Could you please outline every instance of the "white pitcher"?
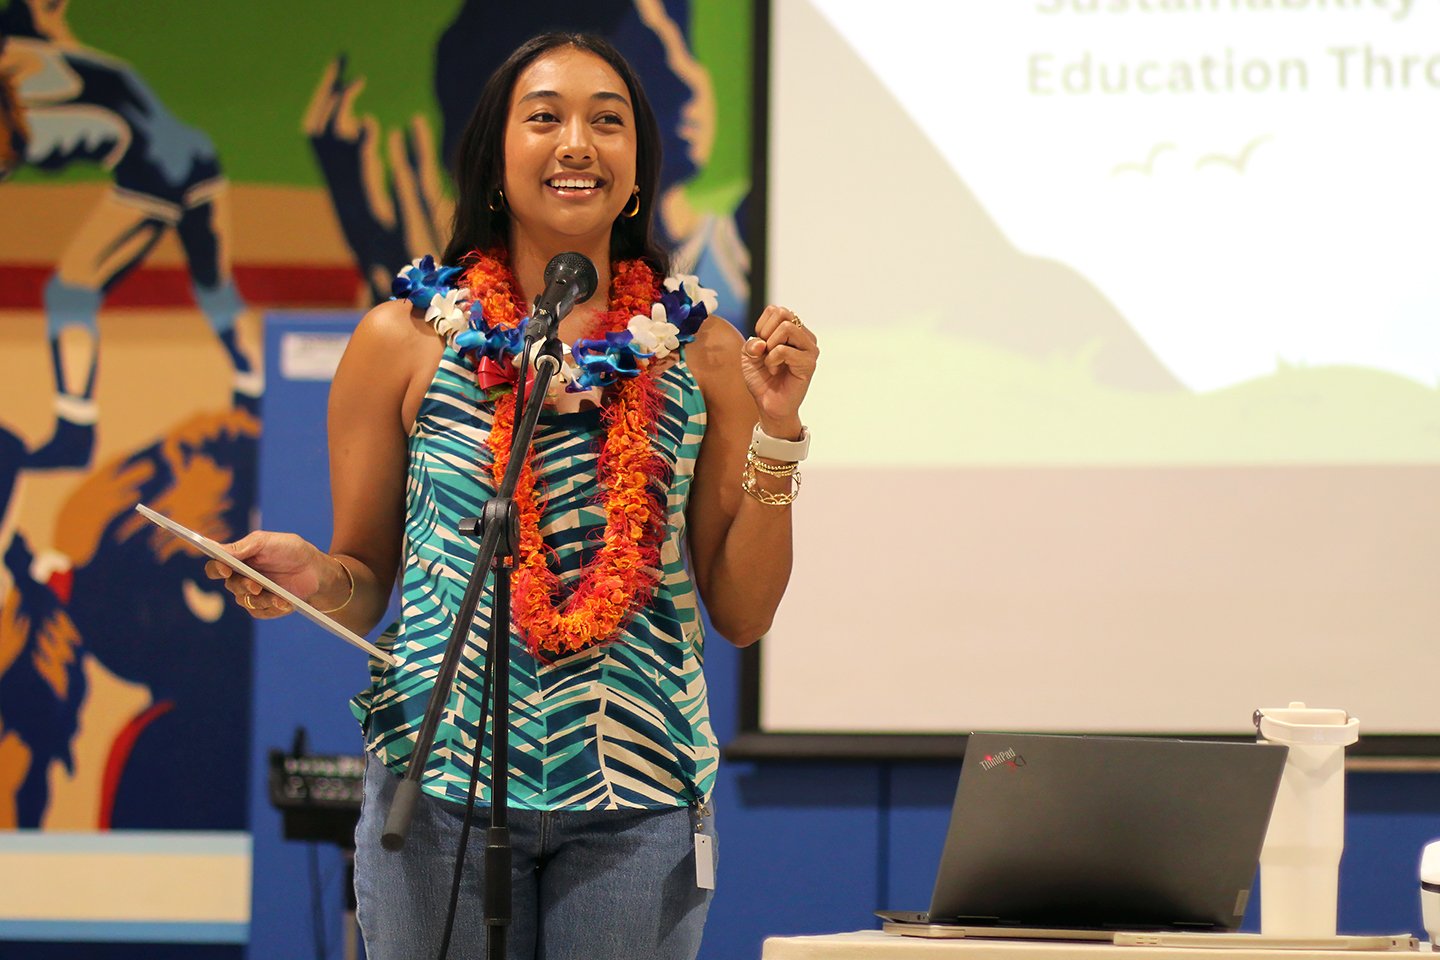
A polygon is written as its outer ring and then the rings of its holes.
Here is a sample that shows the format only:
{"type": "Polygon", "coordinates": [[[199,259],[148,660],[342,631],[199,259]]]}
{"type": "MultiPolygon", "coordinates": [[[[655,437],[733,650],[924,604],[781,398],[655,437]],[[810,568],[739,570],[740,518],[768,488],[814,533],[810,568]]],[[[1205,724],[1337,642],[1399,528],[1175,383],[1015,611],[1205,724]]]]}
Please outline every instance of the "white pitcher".
{"type": "Polygon", "coordinates": [[[1336,935],[1339,864],[1344,844],[1344,750],[1359,737],[1359,721],[1342,710],[1307,708],[1303,702],[1291,702],[1287,708],[1260,708],[1255,717],[1260,739],[1288,745],[1289,752],[1261,854],[1261,930],[1264,935],[1296,937],[1323,937],[1336,935]]]}

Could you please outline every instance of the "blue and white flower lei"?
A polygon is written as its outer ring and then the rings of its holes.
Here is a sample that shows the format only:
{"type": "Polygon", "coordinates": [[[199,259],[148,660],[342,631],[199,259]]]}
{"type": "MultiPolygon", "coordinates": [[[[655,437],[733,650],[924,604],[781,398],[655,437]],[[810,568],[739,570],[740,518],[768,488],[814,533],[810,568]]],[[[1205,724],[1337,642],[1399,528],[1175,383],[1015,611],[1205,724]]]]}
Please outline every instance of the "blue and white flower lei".
{"type": "MultiPolygon", "coordinates": [[[[652,361],[663,360],[685,343],[692,342],[705,318],[713,314],[719,305],[715,291],[702,287],[695,275],[677,275],[666,278],[649,316],[635,314],[624,331],[606,333],[602,338],[580,339],[565,350],[576,368],[574,372],[561,371],[567,392],[581,392],[642,374],[652,361]]],[[[392,299],[404,299],[425,310],[425,319],[455,350],[475,364],[487,358],[501,367],[518,368],[528,316],[512,327],[490,326],[478,301],[471,301],[469,289],[455,286],[464,268],[437,265],[432,255],[425,255],[400,271],[392,282],[392,299]]]]}

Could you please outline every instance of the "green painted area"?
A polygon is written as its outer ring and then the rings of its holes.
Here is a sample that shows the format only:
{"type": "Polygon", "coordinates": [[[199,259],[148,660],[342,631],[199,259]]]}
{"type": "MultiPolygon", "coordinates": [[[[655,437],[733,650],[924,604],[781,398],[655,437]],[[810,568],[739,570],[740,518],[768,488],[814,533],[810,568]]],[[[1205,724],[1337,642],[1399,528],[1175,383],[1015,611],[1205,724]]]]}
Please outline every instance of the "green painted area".
{"type": "Polygon", "coordinates": [[[751,173],[751,146],[753,35],[753,0],[693,0],[691,14],[691,34],[694,53],[710,72],[716,96],[718,115],[717,135],[710,160],[706,167],[690,184],[687,192],[692,203],[703,212],[723,214],[733,211],[749,189],[751,173]]]}
{"type": "MultiPolygon", "coordinates": [[[[180,121],[204,131],[215,143],[225,171],[232,181],[303,186],[324,185],[300,125],[328,63],[344,53],[347,77],[366,81],[356,101],[357,114],[374,116],[384,131],[401,127],[418,114],[428,118],[438,139],[440,119],[433,92],[434,54],[437,41],[463,0],[431,0],[408,4],[327,0],[251,0],[243,4],[166,0],[123,4],[78,0],[68,7],[68,24],[81,43],[133,65],[141,79],[180,121]]],[[[692,183],[692,200],[707,212],[730,212],[749,186],[749,156],[751,0],[695,0],[691,16],[696,55],[714,75],[720,126],[711,163],[692,183]]],[[[108,179],[97,166],[78,164],[56,176],[22,168],[14,182],[73,182],[108,179]]]]}
{"type": "Polygon", "coordinates": [[[816,458],[834,464],[1101,465],[1440,464],[1440,388],[1381,370],[1341,366],[1307,367],[1282,363],[1270,374],[1212,392],[1140,393],[1097,384],[1090,365],[1094,351],[1036,359],[950,334],[936,317],[885,321],[883,338],[853,327],[825,330],[825,369],[806,399],[806,421],[825,441],[816,458]],[[903,383],[906,414],[877,399],[886,384],[903,383]],[[897,366],[906,357],[916,370],[902,375],[897,366]]]}
{"type": "Polygon", "coordinates": [[[301,119],[328,63],[342,53],[348,57],[347,76],[367,80],[357,107],[387,127],[401,125],[417,112],[427,115],[439,129],[432,88],[433,53],[437,39],[458,8],[460,0],[432,0],[411,4],[358,3],[341,0],[306,0],[302,3],[252,0],[244,4],[194,2],[100,3],[90,0],[69,5],[69,21],[78,40],[135,65],[146,83],[179,119],[206,132],[214,141],[228,175],[233,181],[315,186],[322,182],[301,129],[301,119]]]}

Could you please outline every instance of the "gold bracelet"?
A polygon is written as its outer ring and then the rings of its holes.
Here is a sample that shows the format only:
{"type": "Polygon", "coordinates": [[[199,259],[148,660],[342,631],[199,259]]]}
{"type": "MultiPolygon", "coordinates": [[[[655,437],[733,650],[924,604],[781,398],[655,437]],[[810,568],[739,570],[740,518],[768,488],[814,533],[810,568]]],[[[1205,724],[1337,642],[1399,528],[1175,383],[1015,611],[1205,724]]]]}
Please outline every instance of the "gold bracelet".
{"type": "Polygon", "coordinates": [[[338,557],[331,556],[342,568],[345,572],[349,583],[349,590],[346,599],[338,606],[328,609],[321,609],[317,608],[318,612],[325,614],[329,614],[337,612],[345,608],[353,598],[355,590],[355,579],[353,573],[349,570],[348,565],[344,564],[338,557]]]}
{"type": "Polygon", "coordinates": [[[798,471],[793,471],[791,477],[794,483],[794,489],[786,493],[777,493],[758,488],[756,484],[756,477],[753,460],[749,460],[742,478],[742,490],[747,494],[762,504],[769,506],[786,506],[794,502],[798,495],[799,488],[801,484],[801,476],[798,471]]]}
{"type": "Polygon", "coordinates": [[[798,462],[791,461],[775,465],[762,460],[752,448],[747,453],[747,469],[752,469],[773,477],[789,477],[795,474],[798,468],[798,462]]]}

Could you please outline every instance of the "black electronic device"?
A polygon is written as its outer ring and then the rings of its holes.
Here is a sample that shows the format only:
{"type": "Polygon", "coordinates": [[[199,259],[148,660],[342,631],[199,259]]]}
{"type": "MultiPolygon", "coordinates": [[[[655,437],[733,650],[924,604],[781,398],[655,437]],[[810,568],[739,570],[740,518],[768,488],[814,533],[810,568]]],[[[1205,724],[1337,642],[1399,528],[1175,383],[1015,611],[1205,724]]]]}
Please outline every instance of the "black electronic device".
{"type": "Polygon", "coordinates": [[[330,755],[308,754],[305,750],[304,728],[297,730],[295,744],[291,751],[271,750],[269,756],[269,795],[272,805],[283,813],[283,837],[288,840],[333,842],[346,849],[353,849],[355,825],[358,821],[363,794],[365,759],[363,755],[330,755]]]}
{"type": "Polygon", "coordinates": [[[1115,930],[1235,931],[1243,916],[1288,749],[1273,744],[1142,738],[978,733],[970,735],[929,911],[922,914],[881,911],[888,932],[919,936],[1063,937],[1109,939],[1115,930]]]}

